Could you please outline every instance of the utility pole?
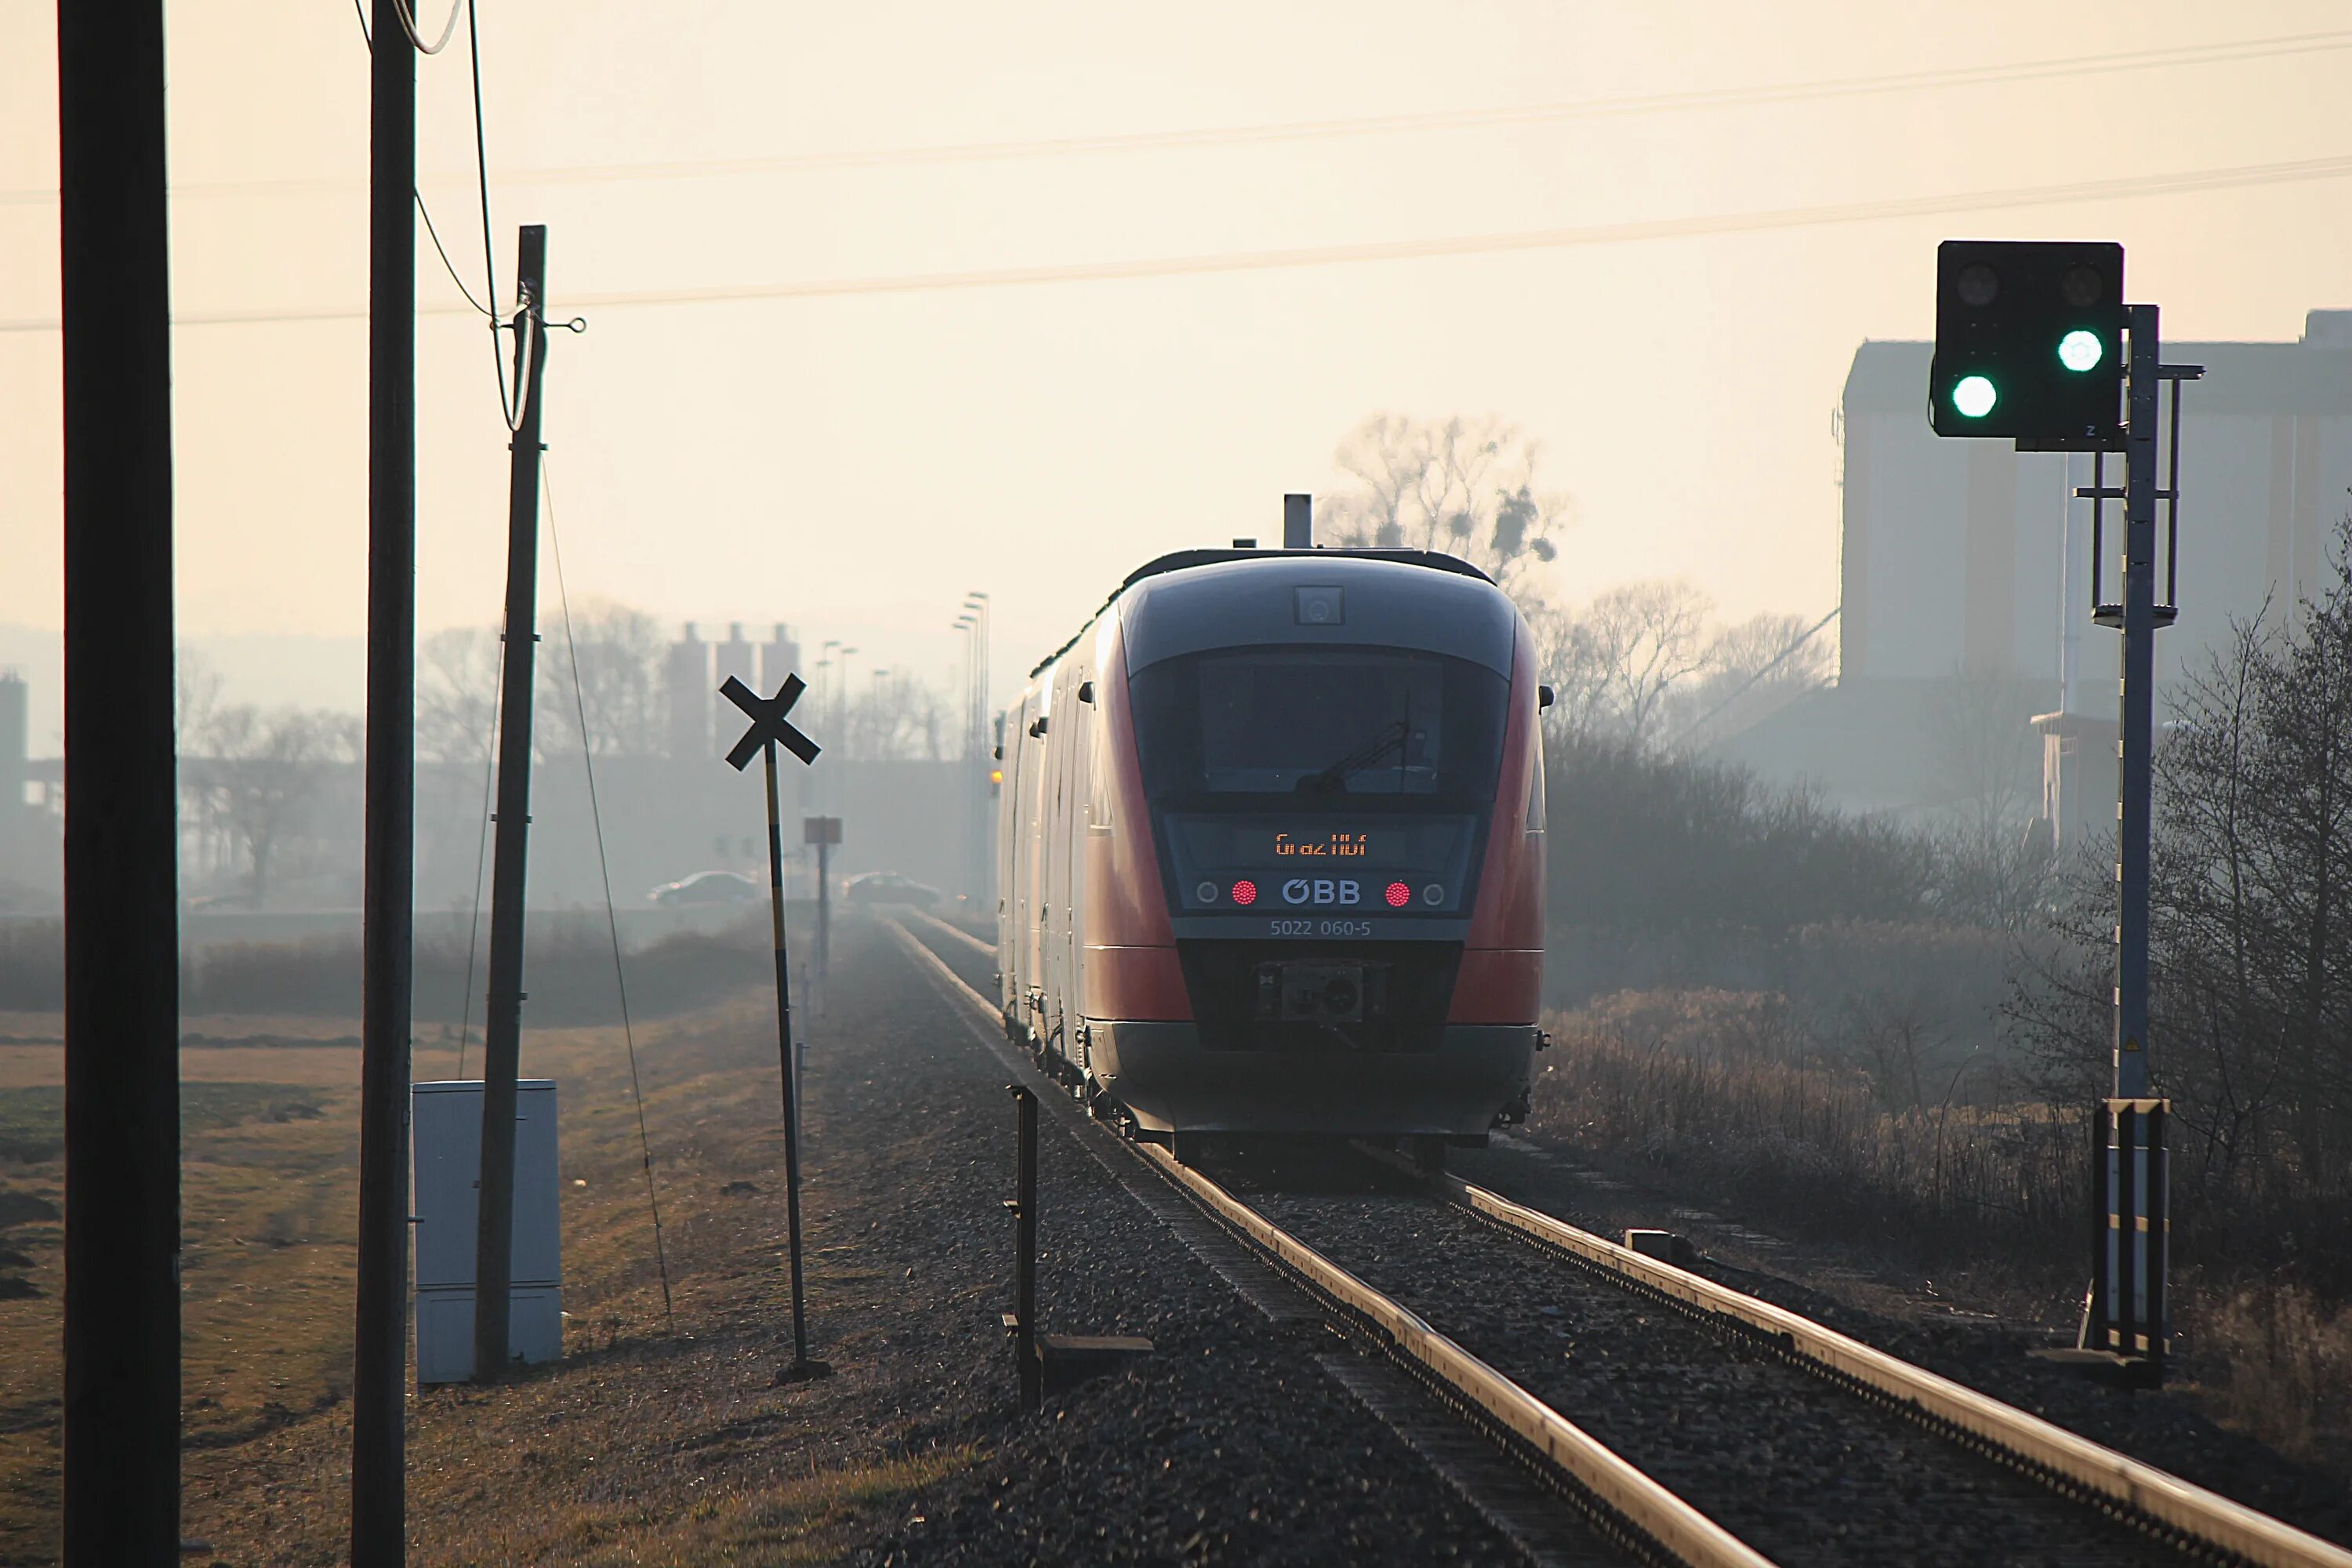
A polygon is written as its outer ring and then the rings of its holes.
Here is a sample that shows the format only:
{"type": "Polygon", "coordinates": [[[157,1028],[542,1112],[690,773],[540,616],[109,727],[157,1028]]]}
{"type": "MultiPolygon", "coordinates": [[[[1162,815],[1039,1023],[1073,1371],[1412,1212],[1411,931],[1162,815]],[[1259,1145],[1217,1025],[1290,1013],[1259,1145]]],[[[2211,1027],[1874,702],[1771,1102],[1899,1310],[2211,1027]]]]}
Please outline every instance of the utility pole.
{"type": "Polygon", "coordinates": [[[474,1306],[474,1382],[496,1383],[509,1363],[515,1139],[523,971],[535,631],[537,513],[545,339],[543,305],[546,228],[529,225],[519,230],[517,308],[513,321],[518,419],[510,442],[509,521],[490,937],[485,1034],[474,1306]]]}
{"type": "Polygon", "coordinates": [[[62,1535],[67,1568],[158,1568],[179,1561],[180,1403],[177,805],[163,16],[160,0],[102,7],[60,2],[58,9],[63,383],[66,756],[71,788],[65,818],[66,1245],[62,1535]]]}
{"type": "Polygon", "coordinates": [[[371,62],[369,550],[360,1182],[353,1384],[352,1568],[397,1568],[404,1563],[404,1422],[407,1377],[408,1133],[413,951],[415,683],[415,57],[402,22],[403,0],[373,0],[371,62]]]}

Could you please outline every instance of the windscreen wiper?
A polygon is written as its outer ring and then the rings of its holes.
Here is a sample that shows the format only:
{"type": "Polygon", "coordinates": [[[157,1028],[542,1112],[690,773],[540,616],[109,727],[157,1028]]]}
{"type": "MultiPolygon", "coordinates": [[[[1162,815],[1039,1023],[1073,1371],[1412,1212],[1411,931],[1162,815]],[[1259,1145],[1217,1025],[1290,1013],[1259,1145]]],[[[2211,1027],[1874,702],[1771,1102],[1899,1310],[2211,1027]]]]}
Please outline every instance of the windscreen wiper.
{"type": "Polygon", "coordinates": [[[1392,750],[1402,754],[1409,739],[1408,721],[1399,720],[1385,727],[1372,742],[1318,772],[1303,776],[1295,787],[1297,794],[1344,793],[1349,776],[1385,758],[1392,750]]]}

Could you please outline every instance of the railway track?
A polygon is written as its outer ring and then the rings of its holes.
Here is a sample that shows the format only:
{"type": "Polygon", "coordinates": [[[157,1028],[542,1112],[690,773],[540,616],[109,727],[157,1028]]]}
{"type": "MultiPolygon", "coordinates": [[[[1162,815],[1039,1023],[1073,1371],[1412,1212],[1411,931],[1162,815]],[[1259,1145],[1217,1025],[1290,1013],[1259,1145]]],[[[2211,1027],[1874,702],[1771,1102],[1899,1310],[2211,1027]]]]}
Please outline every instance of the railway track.
{"type": "MultiPolygon", "coordinates": [[[[1696,1564],[1999,1563],[2149,1564],[2203,1560],[2305,1568],[2352,1568],[2347,1551],[1776,1306],[1642,1255],[1453,1176],[1429,1177],[1320,1152],[1228,1169],[1181,1166],[1157,1145],[1129,1146],[1222,1226],[1311,1294],[1333,1321],[1378,1347],[1577,1507],[1601,1533],[1643,1560],[1696,1564]]],[[[898,925],[910,955],[1001,1044],[994,1004],[957,971],[993,960],[990,945],[943,921],[919,917],[943,950],[898,925]]]]}

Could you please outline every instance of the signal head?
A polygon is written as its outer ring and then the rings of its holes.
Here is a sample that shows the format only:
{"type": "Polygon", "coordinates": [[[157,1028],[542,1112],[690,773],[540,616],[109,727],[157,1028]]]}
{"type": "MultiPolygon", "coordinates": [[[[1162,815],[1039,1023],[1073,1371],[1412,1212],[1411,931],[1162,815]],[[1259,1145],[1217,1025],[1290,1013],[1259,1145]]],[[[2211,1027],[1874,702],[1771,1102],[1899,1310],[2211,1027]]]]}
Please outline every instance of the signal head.
{"type": "Polygon", "coordinates": [[[2028,449],[2115,450],[2122,439],[2123,250],[2118,244],[2092,242],[2019,242],[1949,240],[1938,248],[1935,360],[1929,382],[1931,424],[1938,436],[2009,437],[2028,449]]]}

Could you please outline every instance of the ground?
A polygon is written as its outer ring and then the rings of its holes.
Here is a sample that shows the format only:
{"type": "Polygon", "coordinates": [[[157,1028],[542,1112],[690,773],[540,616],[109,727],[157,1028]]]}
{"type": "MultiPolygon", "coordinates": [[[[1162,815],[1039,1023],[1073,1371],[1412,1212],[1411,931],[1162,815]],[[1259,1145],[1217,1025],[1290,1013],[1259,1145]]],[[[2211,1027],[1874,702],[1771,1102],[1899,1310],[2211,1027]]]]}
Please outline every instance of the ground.
{"type": "MultiPolygon", "coordinates": [[[[1383,1429],[1370,1428],[1313,1361],[1331,1349],[1254,1319],[1066,1135],[1048,1130],[1042,1152],[1041,1307],[1048,1328],[1148,1333],[1160,1349],[1145,1371],[1086,1386],[1042,1417],[1018,1415],[998,1314],[1009,1303],[1013,1115],[1003,1065],[870,924],[837,937],[835,1005],[808,1028],[807,1296],[813,1351],[835,1369],[826,1381],[775,1386],[791,1350],[773,998],[754,982],[636,1035],[674,1312],[667,1317],[619,1029],[528,1030],[523,1070],[562,1086],[566,1358],[508,1387],[426,1389],[413,1401],[408,1433],[409,1558],[414,1563],[781,1563],[808,1562],[1502,1562],[1500,1541],[1383,1429]]],[[[184,1536],[206,1544],[189,1562],[289,1565],[337,1561],[346,1550],[357,1062],[350,1020],[189,1018],[184,1053],[184,1536]]],[[[0,1014],[1,1242],[22,1252],[31,1294],[0,1301],[0,1565],[56,1560],[61,1170],[56,1153],[58,1019],[0,1014]]],[[[454,1076],[455,1049],[422,1043],[416,1077],[454,1076]]]]}

